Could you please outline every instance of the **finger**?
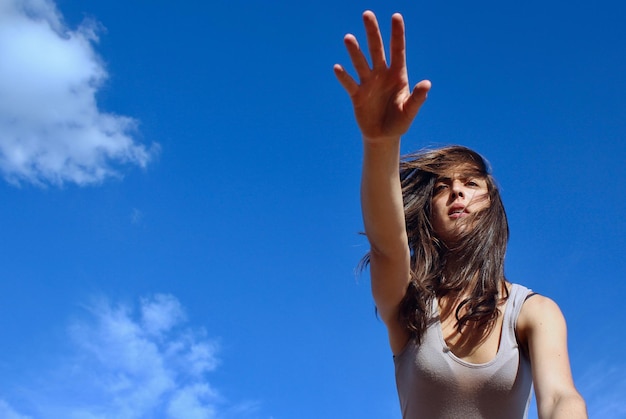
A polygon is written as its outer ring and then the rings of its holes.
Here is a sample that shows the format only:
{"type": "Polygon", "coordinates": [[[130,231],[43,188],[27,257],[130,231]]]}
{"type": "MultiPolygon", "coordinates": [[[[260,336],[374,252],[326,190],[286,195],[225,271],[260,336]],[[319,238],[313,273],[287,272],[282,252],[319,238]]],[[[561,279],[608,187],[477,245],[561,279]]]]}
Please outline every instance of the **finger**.
{"type": "Polygon", "coordinates": [[[419,110],[427,98],[428,93],[431,87],[431,82],[427,80],[423,80],[416,85],[413,90],[411,94],[405,103],[404,108],[405,113],[409,119],[414,118],[417,114],[419,110]]]}
{"type": "Polygon", "coordinates": [[[358,91],[359,86],[356,82],[345,70],[341,65],[335,64],[333,68],[336,77],[340,83],[349,95],[352,96],[358,91]]]}
{"type": "Polygon", "coordinates": [[[377,68],[386,67],[386,61],[383,42],[378,23],[376,17],[372,11],[366,11],[363,15],[363,19],[366,32],[368,46],[373,68],[377,68]]]}
{"type": "Polygon", "coordinates": [[[370,68],[366,58],[361,50],[357,40],[353,35],[347,34],[344,38],[344,43],[351,59],[353,65],[357,73],[362,80],[370,72],[370,68]]]}
{"type": "Polygon", "coordinates": [[[392,23],[390,47],[391,61],[390,67],[396,69],[401,69],[406,67],[406,51],[405,28],[402,16],[398,12],[392,16],[392,23]]]}

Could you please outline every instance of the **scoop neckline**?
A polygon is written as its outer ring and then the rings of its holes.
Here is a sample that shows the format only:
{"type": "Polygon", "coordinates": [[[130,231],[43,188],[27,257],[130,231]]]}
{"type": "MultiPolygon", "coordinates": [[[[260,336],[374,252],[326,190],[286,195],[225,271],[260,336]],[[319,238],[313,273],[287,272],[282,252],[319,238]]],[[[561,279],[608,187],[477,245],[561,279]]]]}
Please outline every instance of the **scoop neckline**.
{"type": "Polygon", "coordinates": [[[516,284],[512,284],[512,286],[505,304],[503,312],[503,319],[499,338],[497,351],[494,357],[490,360],[484,363],[473,363],[462,359],[455,355],[452,350],[448,345],[444,338],[439,309],[437,296],[433,298],[433,312],[435,315],[434,319],[437,333],[443,352],[456,362],[464,366],[471,368],[485,368],[494,364],[498,359],[503,351],[502,344],[504,340],[505,324],[508,324],[509,314],[509,303],[513,294],[513,288],[516,284]]]}

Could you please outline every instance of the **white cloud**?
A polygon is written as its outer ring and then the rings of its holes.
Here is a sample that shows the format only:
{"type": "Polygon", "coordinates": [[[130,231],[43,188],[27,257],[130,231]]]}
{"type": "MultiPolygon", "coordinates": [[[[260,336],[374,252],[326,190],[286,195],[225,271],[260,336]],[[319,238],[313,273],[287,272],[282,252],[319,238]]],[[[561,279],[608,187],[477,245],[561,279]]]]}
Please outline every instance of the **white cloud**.
{"type": "Polygon", "coordinates": [[[219,364],[217,356],[218,344],[206,338],[204,330],[187,327],[185,313],[179,301],[171,295],[158,294],[140,300],[138,307],[125,304],[115,304],[103,299],[86,307],[87,318],[73,322],[69,329],[72,351],[54,372],[43,371],[39,383],[20,384],[19,399],[28,400],[21,405],[12,407],[0,399],[0,418],[30,419],[16,412],[26,412],[34,418],[93,419],[115,418],[120,419],[147,418],[182,419],[210,419],[234,417],[254,417],[258,411],[258,404],[248,402],[236,404],[230,403],[206,378],[219,364]],[[233,416],[233,412],[244,413],[233,416]]]}
{"type": "Polygon", "coordinates": [[[217,418],[217,414],[215,408],[210,404],[210,400],[216,397],[215,392],[210,387],[205,384],[196,384],[179,390],[175,393],[168,407],[168,413],[170,417],[175,418],[202,419],[210,419],[217,418]],[[202,403],[203,399],[209,401],[209,403],[202,403]]]}
{"type": "Polygon", "coordinates": [[[121,164],[132,164],[145,167],[153,153],[143,145],[136,142],[131,135],[136,129],[137,122],[131,118],[100,111],[95,96],[108,75],[93,46],[97,41],[98,24],[87,20],[74,31],[65,26],[62,17],[51,0],[0,0],[0,171],[6,180],[16,184],[27,182],[43,185],[48,184],[61,185],[68,182],[83,185],[97,183],[107,178],[120,176],[117,168],[121,164]]]}
{"type": "Polygon", "coordinates": [[[204,339],[201,332],[179,329],[185,318],[180,302],[170,295],[157,295],[142,299],[137,315],[130,307],[123,305],[114,306],[106,302],[101,302],[90,308],[94,321],[90,323],[76,323],[72,328],[72,335],[88,368],[78,373],[81,382],[91,382],[95,386],[94,390],[103,396],[101,400],[111,400],[110,404],[100,405],[90,411],[106,410],[105,417],[128,418],[139,418],[163,410],[173,413],[168,416],[176,419],[186,417],[181,410],[185,407],[192,409],[193,415],[200,411],[215,411],[219,398],[206,380],[205,375],[217,366],[216,344],[204,339]]]}
{"type": "Polygon", "coordinates": [[[130,219],[131,223],[136,225],[141,224],[144,216],[142,211],[136,208],[133,208],[131,212],[130,219]]]}
{"type": "Polygon", "coordinates": [[[147,332],[158,336],[167,331],[185,319],[185,316],[181,306],[177,299],[168,295],[157,295],[150,298],[143,298],[141,301],[141,310],[142,326],[147,332]]]}

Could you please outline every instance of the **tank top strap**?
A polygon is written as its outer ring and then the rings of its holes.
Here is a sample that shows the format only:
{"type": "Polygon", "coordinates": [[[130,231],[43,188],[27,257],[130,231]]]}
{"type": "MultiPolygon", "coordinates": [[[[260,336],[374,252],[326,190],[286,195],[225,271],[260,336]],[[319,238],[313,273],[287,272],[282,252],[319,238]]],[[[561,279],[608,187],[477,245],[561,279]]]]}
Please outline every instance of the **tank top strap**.
{"type": "Polygon", "coordinates": [[[515,334],[516,324],[523,305],[531,290],[519,284],[512,284],[508,300],[506,304],[505,313],[503,321],[503,333],[512,343],[516,343],[517,341],[515,334]]]}

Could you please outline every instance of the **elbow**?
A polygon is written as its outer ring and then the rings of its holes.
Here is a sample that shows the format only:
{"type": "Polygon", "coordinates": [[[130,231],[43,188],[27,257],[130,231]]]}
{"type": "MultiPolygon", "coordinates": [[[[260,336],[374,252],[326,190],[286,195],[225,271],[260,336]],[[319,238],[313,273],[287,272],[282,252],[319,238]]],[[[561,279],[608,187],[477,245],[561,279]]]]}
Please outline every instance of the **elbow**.
{"type": "Polygon", "coordinates": [[[399,240],[397,243],[388,243],[384,244],[376,243],[370,241],[370,258],[374,259],[383,260],[387,260],[391,261],[396,260],[400,260],[404,261],[410,258],[410,251],[407,244],[399,240]]]}
{"type": "Polygon", "coordinates": [[[404,253],[409,253],[408,238],[405,230],[396,231],[396,229],[389,227],[381,229],[382,228],[368,228],[366,227],[365,234],[370,246],[370,252],[371,254],[381,258],[396,258],[404,253]]]}
{"type": "Polygon", "coordinates": [[[580,394],[574,390],[575,391],[565,394],[557,395],[550,400],[550,403],[544,404],[544,406],[539,405],[539,419],[587,419],[588,417],[586,403],[580,394]]]}

